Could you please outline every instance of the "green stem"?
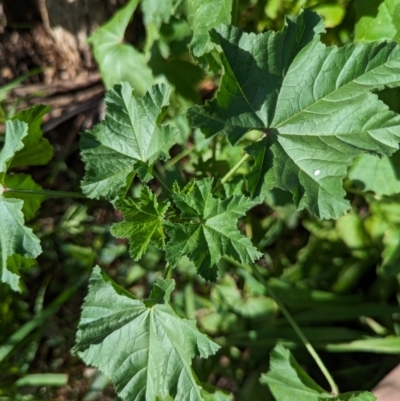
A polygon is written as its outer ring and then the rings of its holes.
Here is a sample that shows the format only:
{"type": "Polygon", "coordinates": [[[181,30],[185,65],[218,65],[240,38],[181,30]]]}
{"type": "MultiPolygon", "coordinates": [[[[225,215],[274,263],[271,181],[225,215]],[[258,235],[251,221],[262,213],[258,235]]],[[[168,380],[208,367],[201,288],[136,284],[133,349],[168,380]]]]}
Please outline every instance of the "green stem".
{"type": "Polygon", "coordinates": [[[128,176],[128,184],[127,184],[125,192],[123,196],[123,199],[125,199],[131,187],[133,181],[136,175],[136,172],[134,172],[129,175],[131,176],[128,176]]]}
{"type": "Polygon", "coordinates": [[[163,278],[166,279],[170,279],[172,276],[172,269],[170,264],[168,262],[165,267],[164,273],[163,274],[163,278]]]}
{"type": "Polygon", "coordinates": [[[153,169],[153,174],[154,176],[161,184],[171,195],[172,193],[172,191],[168,185],[157,170],[153,169]]]}
{"type": "Polygon", "coordinates": [[[230,179],[242,165],[245,162],[250,158],[250,155],[246,153],[239,161],[235,166],[231,168],[228,172],[214,188],[213,191],[214,192],[222,185],[230,179]]]}
{"type": "Polygon", "coordinates": [[[301,329],[293,318],[290,313],[266,280],[264,278],[258,271],[255,265],[251,265],[252,272],[257,278],[264,286],[269,294],[274,300],[283,314],[290,324],[320,369],[322,373],[326,379],[331,389],[331,394],[336,397],[339,393],[339,390],[333,378],[326,367],[322,360],[301,329]]]}
{"type": "Polygon", "coordinates": [[[62,191],[44,190],[19,189],[9,188],[5,188],[4,186],[3,191],[3,192],[7,192],[9,194],[21,194],[36,195],[50,197],[60,197],[83,198],[87,198],[87,196],[81,193],[75,192],[62,191]]]}
{"type": "Polygon", "coordinates": [[[238,26],[239,16],[239,0],[233,0],[232,7],[232,25],[238,26]]]}
{"type": "Polygon", "coordinates": [[[191,153],[194,149],[194,147],[190,147],[185,149],[178,154],[167,162],[166,163],[163,168],[167,170],[173,166],[185,157],[191,153]]]}

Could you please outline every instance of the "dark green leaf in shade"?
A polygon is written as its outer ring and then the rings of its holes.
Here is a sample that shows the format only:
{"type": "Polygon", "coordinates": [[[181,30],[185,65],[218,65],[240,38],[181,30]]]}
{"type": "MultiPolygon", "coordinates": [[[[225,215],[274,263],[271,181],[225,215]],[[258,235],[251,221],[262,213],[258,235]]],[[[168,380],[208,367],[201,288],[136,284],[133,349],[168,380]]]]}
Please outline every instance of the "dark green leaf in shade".
{"type": "Polygon", "coordinates": [[[173,144],[178,131],[168,126],[160,124],[167,108],[170,92],[169,88],[164,84],[153,86],[144,97],[136,99],[133,95],[133,88],[127,83],[121,83],[108,92],[105,100],[107,108],[105,119],[91,130],[84,133],[81,140],[82,157],[86,165],[86,174],[82,183],[83,192],[90,198],[98,198],[102,196],[108,199],[114,199],[125,190],[131,176],[136,171],[141,179],[147,179],[151,177],[151,167],[155,160],[161,158],[165,160],[169,157],[169,149],[173,144]]]}
{"type": "Polygon", "coordinates": [[[140,199],[136,201],[132,199],[121,200],[116,203],[116,207],[122,210],[124,217],[124,221],[113,225],[111,231],[113,235],[119,238],[128,238],[130,243],[130,254],[134,260],[138,260],[146,250],[150,243],[160,249],[164,249],[165,245],[165,237],[163,229],[163,218],[169,206],[169,202],[158,203],[156,196],[152,193],[148,187],[144,187],[140,195],[140,199]]]}
{"type": "Polygon", "coordinates": [[[154,80],[150,69],[147,65],[147,61],[145,56],[128,43],[124,43],[124,35],[130,21],[137,7],[139,0],[130,0],[126,5],[115,13],[112,18],[99,28],[87,41],[92,45],[94,56],[99,66],[103,80],[107,89],[111,89],[114,85],[124,81],[129,82],[135,89],[137,95],[144,95],[153,83],[154,80]]]}
{"type": "Polygon", "coordinates": [[[180,210],[183,223],[166,223],[166,229],[170,239],[166,245],[167,259],[171,265],[175,266],[183,255],[187,255],[194,263],[199,272],[205,279],[213,281],[217,278],[217,269],[216,265],[222,256],[226,255],[239,262],[250,263],[262,256],[252,244],[250,239],[242,235],[237,228],[237,220],[257,203],[243,196],[232,196],[223,200],[214,198],[212,194],[213,179],[206,178],[189,184],[182,191],[173,193],[173,201],[180,210]]]}
{"type": "Polygon", "coordinates": [[[201,127],[209,136],[220,132],[227,134],[231,142],[236,143],[248,130],[257,129],[264,131],[265,138],[248,148],[251,155],[255,156],[256,162],[249,179],[249,189],[254,196],[259,196],[262,187],[269,190],[275,187],[291,192],[298,210],[307,209],[317,217],[326,219],[337,218],[349,209],[342,183],[353,160],[358,154],[367,153],[389,156],[397,150],[400,139],[400,116],[391,111],[371,91],[381,90],[386,86],[394,87],[400,85],[400,50],[395,43],[380,43],[350,44],[339,48],[322,45],[319,37],[323,30],[321,18],[313,12],[305,10],[298,16],[288,17],[282,31],[275,34],[270,32],[257,35],[244,33],[240,29],[232,27],[221,27],[212,31],[212,39],[220,45],[224,74],[216,98],[202,107],[196,106],[190,110],[189,116],[194,126],[201,127]],[[264,183],[259,179],[265,171],[264,183]]]}
{"type": "Polygon", "coordinates": [[[191,367],[191,361],[196,355],[205,358],[215,353],[219,347],[196,328],[195,321],[181,318],[174,311],[169,303],[169,297],[174,287],[174,281],[161,279],[157,281],[150,296],[153,299],[143,302],[128,295],[100,271],[100,267],[95,267],[90,279],[89,292],[84,302],[76,343],[73,352],[79,355],[86,363],[97,367],[113,380],[116,391],[123,401],[153,401],[157,399],[165,399],[169,396],[180,401],[204,401],[200,387],[191,367]]]}
{"type": "MultiPolygon", "coordinates": [[[[36,130],[29,130],[28,124],[31,121],[27,118],[27,122],[16,120],[6,120],[6,134],[4,146],[0,152],[0,251],[1,258],[0,265],[0,280],[8,284],[14,291],[20,291],[19,278],[19,269],[22,265],[17,259],[16,254],[24,258],[36,258],[42,251],[39,239],[33,234],[32,229],[25,226],[24,211],[28,218],[32,217],[32,213],[40,206],[40,197],[36,200],[29,200],[25,206],[24,201],[20,199],[6,197],[7,186],[11,184],[26,189],[31,189],[36,186],[29,176],[22,175],[10,176],[6,174],[15,157],[24,147],[24,140],[30,134],[35,136],[36,130]]],[[[29,115],[29,109],[26,114],[29,115]]]]}
{"type": "Polygon", "coordinates": [[[279,344],[271,351],[270,362],[270,369],[267,374],[263,374],[260,380],[262,384],[268,385],[272,393],[277,401],[321,401],[325,400],[338,401],[376,401],[376,399],[371,393],[365,392],[351,392],[342,394],[339,396],[333,396],[327,392],[311,379],[308,375],[300,366],[289,351],[279,344]]]}
{"type": "MultiPolygon", "coordinates": [[[[41,203],[45,200],[45,196],[37,195],[33,196],[28,193],[4,192],[3,195],[6,198],[15,198],[23,200],[23,206],[22,211],[26,222],[34,218],[41,205],[41,203]]],[[[30,175],[22,174],[13,174],[9,175],[5,175],[4,180],[4,185],[6,188],[30,190],[40,190],[43,188],[41,186],[34,182],[30,175]]]]}
{"type": "Polygon", "coordinates": [[[50,109],[50,106],[37,105],[27,109],[20,111],[13,116],[12,120],[14,121],[18,120],[28,124],[28,135],[23,140],[24,147],[15,154],[10,164],[9,168],[24,166],[43,165],[47,164],[53,156],[53,148],[47,139],[43,138],[43,134],[41,128],[43,117],[50,109]]]}
{"type": "Polygon", "coordinates": [[[254,165],[251,171],[247,176],[247,181],[248,187],[253,197],[260,195],[264,186],[265,180],[265,176],[272,166],[271,162],[273,157],[269,148],[267,145],[268,143],[268,137],[263,137],[260,141],[252,144],[245,149],[248,154],[254,158],[254,165]]]}

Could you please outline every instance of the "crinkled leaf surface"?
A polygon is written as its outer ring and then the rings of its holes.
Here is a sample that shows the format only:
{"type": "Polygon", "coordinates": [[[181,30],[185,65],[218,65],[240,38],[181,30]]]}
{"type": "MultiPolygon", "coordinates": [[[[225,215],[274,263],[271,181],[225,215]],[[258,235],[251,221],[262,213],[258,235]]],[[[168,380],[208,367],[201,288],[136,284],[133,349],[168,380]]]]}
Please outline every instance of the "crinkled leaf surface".
{"type": "Polygon", "coordinates": [[[32,230],[24,225],[24,217],[22,211],[23,205],[23,201],[18,199],[8,199],[0,196],[0,216],[1,220],[0,231],[1,276],[1,281],[7,283],[14,291],[19,291],[19,275],[15,263],[8,263],[8,259],[15,253],[28,258],[35,258],[42,252],[39,239],[33,234],[32,230]]]}
{"type": "Polygon", "coordinates": [[[236,226],[238,218],[245,215],[246,211],[255,205],[255,202],[243,196],[232,196],[223,200],[214,198],[212,194],[213,179],[204,179],[189,184],[180,193],[174,192],[173,201],[181,212],[181,218],[185,223],[169,224],[165,226],[170,239],[166,246],[167,258],[171,265],[175,266],[183,255],[187,255],[194,263],[199,273],[208,280],[215,280],[217,275],[217,269],[216,265],[222,256],[226,255],[239,262],[250,263],[261,257],[261,253],[253,246],[250,239],[242,235],[236,226]]]}
{"type": "Polygon", "coordinates": [[[137,50],[132,46],[124,42],[124,34],[140,0],[130,0],[125,6],[115,13],[111,19],[97,30],[88,40],[93,47],[94,56],[99,66],[103,80],[107,89],[111,89],[113,85],[118,84],[123,81],[129,82],[135,89],[137,94],[142,95],[150,88],[154,80],[151,71],[148,66],[144,55],[137,50]]]}
{"type": "Polygon", "coordinates": [[[163,229],[163,218],[169,206],[169,202],[158,203],[156,196],[152,193],[148,187],[144,187],[138,201],[130,199],[123,200],[116,203],[116,207],[122,210],[124,215],[124,221],[113,225],[111,231],[113,235],[119,238],[128,238],[130,243],[130,254],[134,260],[138,260],[146,250],[150,243],[160,249],[164,249],[165,245],[165,235],[163,229]]]}
{"type": "Polygon", "coordinates": [[[152,401],[170,396],[183,401],[198,401],[203,400],[197,381],[191,370],[191,359],[196,355],[205,358],[217,351],[219,347],[206,336],[197,330],[195,321],[181,318],[176,314],[168,303],[170,295],[175,285],[173,280],[159,279],[153,289],[150,300],[143,302],[132,297],[114,283],[96,267],[90,279],[89,292],[84,302],[76,344],[73,351],[79,355],[86,363],[97,367],[112,378],[117,392],[123,401],[152,401]]]}
{"type": "Polygon", "coordinates": [[[235,144],[248,130],[257,129],[265,131],[265,138],[250,147],[249,153],[257,159],[249,183],[254,196],[259,194],[263,186],[267,189],[277,187],[291,192],[297,209],[307,209],[320,218],[337,218],[349,209],[349,203],[344,197],[342,182],[354,158],[363,152],[367,153],[389,155],[397,151],[400,138],[400,117],[388,109],[371,91],[400,85],[400,51],[395,43],[363,43],[351,44],[341,47],[327,47],[320,42],[319,34],[323,32],[321,19],[313,12],[305,10],[298,16],[287,18],[285,27],[279,33],[248,34],[235,27],[221,27],[210,32],[212,39],[220,45],[224,74],[216,98],[202,107],[197,106],[191,109],[189,116],[194,126],[201,127],[209,136],[221,132],[227,134],[231,142],[235,144]]]}
{"type": "MultiPolygon", "coordinates": [[[[17,120],[8,120],[6,123],[6,136],[4,145],[0,153],[0,253],[1,257],[0,272],[0,280],[10,285],[14,291],[19,291],[19,277],[18,268],[20,264],[15,262],[14,254],[29,258],[36,258],[41,252],[40,240],[33,233],[31,229],[25,226],[24,216],[23,212],[24,200],[5,197],[4,190],[11,183],[23,187],[34,185],[33,181],[28,177],[27,181],[14,178],[6,175],[7,170],[12,162],[15,155],[19,151],[24,147],[24,140],[28,134],[28,123],[17,120]]],[[[28,214],[37,207],[36,201],[29,202],[25,209],[28,214]]]]}
{"type": "Polygon", "coordinates": [[[260,380],[262,384],[268,385],[272,393],[277,401],[320,401],[328,399],[332,401],[375,401],[376,399],[371,393],[363,392],[346,393],[339,396],[335,397],[330,394],[323,389],[308,376],[293,357],[289,350],[285,349],[282,345],[278,344],[271,352],[270,363],[270,369],[267,374],[263,374],[260,380]]]}
{"type": "Polygon", "coordinates": [[[43,134],[41,128],[43,117],[50,109],[50,106],[37,105],[36,106],[20,111],[13,116],[12,120],[16,121],[16,120],[24,122],[28,124],[28,135],[23,140],[23,148],[17,152],[15,154],[9,166],[11,168],[22,166],[43,165],[47,164],[53,156],[53,148],[47,139],[43,138],[43,134]]]}
{"type": "Polygon", "coordinates": [[[168,152],[177,134],[177,130],[168,126],[160,124],[167,106],[170,92],[168,87],[163,84],[152,87],[144,97],[136,99],[133,95],[133,88],[127,83],[121,83],[107,93],[105,101],[107,108],[105,119],[91,130],[84,133],[81,140],[82,157],[86,165],[86,174],[82,183],[83,192],[91,198],[98,198],[103,196],[109,199],[114,199],[126,188],[128,178],[136,170],[142,180],[151,177],[150,171],[152,163],[158,158],[169,158],[168,152]]]}

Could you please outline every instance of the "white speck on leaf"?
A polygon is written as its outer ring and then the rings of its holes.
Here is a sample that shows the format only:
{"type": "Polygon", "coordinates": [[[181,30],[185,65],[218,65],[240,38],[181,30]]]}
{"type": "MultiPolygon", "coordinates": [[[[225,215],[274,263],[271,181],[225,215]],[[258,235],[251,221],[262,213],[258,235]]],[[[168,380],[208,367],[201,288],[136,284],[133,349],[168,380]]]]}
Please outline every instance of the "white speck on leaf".
{"type": "Polygon", "coordinates": [[[320,174],[320,170],[315,170],[314,175],[317,176],[320,174]]]}

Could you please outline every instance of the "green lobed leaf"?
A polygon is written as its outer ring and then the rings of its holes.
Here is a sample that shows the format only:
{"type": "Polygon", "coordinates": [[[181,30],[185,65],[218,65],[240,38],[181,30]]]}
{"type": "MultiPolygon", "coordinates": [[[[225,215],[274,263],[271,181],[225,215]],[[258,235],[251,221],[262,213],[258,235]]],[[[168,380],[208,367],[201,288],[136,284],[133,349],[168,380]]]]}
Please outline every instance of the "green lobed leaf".
{"type": "Polygon", "coordinates": [[[12,120],[14,121],[18,120],[28,124],[28,135],[23,140],[23,148],[17,152],[15,154],[10,164],[9,168],[19,167],[21,166],[44,165],[49,162],[53,155],[53,148],[47,139],[43,138],[43,134],[41,128],[43,117],[50,109],[50,106],[37,105],[27,109],[20,111],[13,116],[12,120]]]}
{"type": "Polygon", "coordinates": [[[245,33],[240,29],[233,26],[221,26],[210,31],[211,40],[219,45],[222,51],[220,55],[224,71],[216,97],[204,106],[195,106],[189,110],[188,116],[195,127],[200,127],[208,137],[218,133],[227,134],[231,143],[235,143],[248,131],[252,129],[258,129],[262,130],[270,126],[273,119],[280,88],[292,62],[303,48],[324,32],[323,22],[318,15],[310,11],[306,10],[298,16],[287,16],[282,31],[274,33],[270,31],[263,34],[245,33]]]}
{"type": "Polygon", "coordinates": [[[169,88],[164,84],[153,86],[144,97],[137,99],[133,96],[133,90],[129,83],[122,83],[107,92],[105,101],[107,108],[105,119],[91,130],[84,133],[81,140],[82,157],[85,163],[86,174],[82,183],[82,190],[89,198],[98,198],[102,196],[108,199],[115,199],[128,186],[128,179],[136,171],[142,180],[151,178],[151,165],[159,158],[165,159],[169,157],[168,151],[173,144],[178,130],[160,123],[165,114],[170,92],[169,88]]]}
{"type": "Polygon", "coordinates": [[[276,33],[269,32],[257,35],[244,33],[236,27],[221,27],[211,32],[212,40],[220,45],[224,74],[216,98],[202,107],[194,107],[188,113],[194,127],[201,127],[208,136],[221,132],[227,134],[232,143],[237,142],[244,134],[252,129],[264,130],[264,138],[247,150],[257,160],[249,179],[249,188],[254,196],[258,196],[263,188],[268,190],[277,187],[291,192],[298,210],[306,208],[319,218],[337,218],[349,209],[349,202],[343,198],[345,194],[341,183],[354,158],[361,153],[390,155],[397,150],[400,139],[400,117],[388,109],[371,91],[400,85],[400,48],[394,43],[363,43],[351,44],[341,47],[327,47],[320,42],[319,36],[323,31],[321,19],[313,12],[305,10],[298,16],[287,17],[283,31],[276,33]]]}
{"type": "Polygon", "coordinates": [[[137,401],[152,401],[158,398],[165,399],[170,395],[174,399],[185,401],[197,401],[204,400],[200,388],[191,368],[191,360],[195,355],[205,358],[217,351],[220,347],[196,329],[195,321],[181,318],[174,311],[169,303],[169,297],[174,285],[174,280],[159,279],[151,293],[157,295],[157,302],[140,301],[128,295],[100,271],[100,267],[95,267],[90,279],[89,292],[84,302],[76,343],[73,352],[79,355],[86,363],[97,367],[112,378],[118,394],[122,400],[137,401]]]}
{"type": "Polygon", "coordinates": [[[376,399],[371,393],[365,392],[353,392],[345,393],[335,397],[327,392],[311,379],[308,375],[300,366],[289,351],[279,344],[271,351],[270,368],[268,373],[262,375],[260,381],[263,384],[268,385],[272,393],[277,401],[320,401],[328,399],[332,401],[375,401],[376,399]]]}
{"type": "Polygon", "coordinates": [[[118,238],[128,238],[130,243],[130,254],[134,260],[138,260],[146,250],[150,243],[160,249],[165,249],[165,235],[163,230],[164,216],[169,206],[169,202],[158,203],[156,196],[152,193],[148,187],[144,187],[137,202],[131,199],[118,201],[116,207],[122,210],[124,215],[124,221],[113,225],[111,229],[112,234],[118,238]]]}
{"type": "Polygon", "coordinates": [[[146,57],[132,46],[124,42],[124,35],[130,21],[137,7],[139,0],[130,0],[126,5],[115,13],[112,18],[98,29],[87,41],[93,46],[94,56],[99,66],[103,80],[107,89],[111,89],[114,85],[126,80],[134,87],[137,94],[142,95],[150,88],[154,80],[151,71],[147,65],[146,57]]]}
{"type": "MultiPolygon", "coordinates": [[[[354,40],[364,42],[379,40],[395,41],[400,42],[400,20],[396,17],[400,12],[400,3],[392,0],[372,0],[368,2],[364,2],[356,0],[354,4],[357,18],[357,22],[355,25],[354,40]]],[[[385,156],[380,157],[379,159],[371,155],[365,154],[358,156],[349,173],[349,178],[354,181],[357,186],[366,191],[372,191],[379,195],[391,195],[400,192],[399,169],[399,152],[396,152],[393,156],[389,157],[385,156]]],[[[395,94],[393,90],[389,91],[387,96],[383,96],[383,100],[394,112],[400,109],[397,104],[400,93],[398,87],[395,94]]]]}
{"type": "Polygon", "coordinates": [[[300,366],[289,351],[279,344],[271,351],[270,358],[270,369],[268,373],[262,375],[260,380],[262,384],[268,385],[272,393],[277,401],[290,401],[294,400],[299,401],[319,401],[321,395],[325,398],[330,395],[309,377],[300,366]]]}
{"type": "Polygon", "coordinates": [[[386,157],[384,156],[380,158],[371,155],[365,154],[358,156],[349,171],[348,176],[355,184],[358,187],[364,191],[372,191],[379,195],[392,195],[400,192],[400,151],[398,151],[390,157],[386,157]]]}
{"type": "Polygon", "coordinates": [[[193,31],[192,39],[188,46],[194,57],[200,57],[211,50],[213,46],[209,38],[209,31],[221,24],[230,24],[231,22],[232,0],[210,0],[206,1],[202,0],[187,0],[188,14],[188,21],[193,31]]]}
{"type": "Polygon", "coordinates": [[[153,43],[160,38],[159,31],[163,23],[168,23],[174,11],[174,7],[177,0],[164,0],[161,2],[158,0],[141,0],[141,10],[143,14],[143,21],[146,28],[146,42],[145,49],[148,50],[152,47],[153,43]]]}
{"type": "Polygon", "coordinates": [[[9,263],[8,259],[15,254],[29,258],[35,258],[42,252],[39,239],[33,234],[32,230],[24,225],[24,219],[22,211],[23,205],[23,201],[18,199],[7,199],[0,195],[0,216],[1,220],[0,235],[0,246],[1,262],[0,275],[1,281],[7,283],[14,291],[19,291],[19,283],[18,264],[14,263],[9,263]]]}
{"type": "Polygon", "coordinates": [[[5,141],[0,153],[0,173],[6,173],[7,170],[15,154],[24,147],[23,139],[28,135],[28,125],[24,122],[17,120],[6,120],[6,132],[5,141]]]}
{"type": "Polygon", "coordinates": [[[217,269],[216,265],[222,256],[226,255],[239,262],[250,263],[262,256],[251,243],[250,239],[242,235],[237,228],[237,220],[257,203],[243,196],[232,196],[223,200],[214,198],[212,194],[213,179],[207,178],[189,184],[182,191],[173,193],[173,201],[180,210],[183,223],[166,223],[167,234],[171,237],[166,246],[167,259],[172,266],[176,266],[181,257],[185,255],[194,262],[199,274],[208,280],[214,281],[217,276],[217,269]]]}
{"type": "MultiPolygon", "coordinates": [[[[22,211],[26,222],[34,218],[41,205],[41,203],[45,200],[44,196],[37,195],[33,196],[31,194],[27,193],[4,192],[3,195],[6,198],[15,198],[23,200],[23,206],[22,211]]],[[[40,185],[34,182],[30,175],[22,174],[13,174],[9,175],[5,175],[4,180],[4,187],[11,189],[16,189],[14,188],[29,190],[41,190],[42,188],[40,185]]]]}
{"type": "MultiPolygon", "coordinates": [[[[24,200],[12,198],[13,192],[7,192],[8,187],[14,188],[33,189],[38,187],[28,175],[7,175],[7,170],[12,164],[18,152],[23,151],[26,137],[28,139],[27,143],[32,143],[27,135],[31,135],[40,141],[40,137],[37,129],[30,129],[27,123],[16,119],[16,120],[6,120],[6,134],[4,146],[0,152],[0,218],[1,222],[0,231],[0,253],[1,257],[0,268],[0,280],[8,284],[14,291],[20,291],[19,280],[19,271],[21,267],[29,265],[23,258],[36,258],[41,252],[40,240],[34,235],[31,229],[25,226],[24,213],[26,213],[27,218],[31,218],[33,213],[40,207],[41,198],[27,200],[26,205],[24,200]]],[[[29,108],[26,112],[25,116],[29,116],[29,108]]],[[[30,123],[30,119],[26,117],[26,121],[30,123]]],[[[35,119],[33,116],[33,124],[35,124],[35,119]]],[[[36,115],[33,111],[32,116],[36,115]]]]}
{"type": "Polygon", "coordinates": [[[355,41],[393,40],[400,42],[400,21],[398,17],[400,14],[400,3],[396,0],[371,0],[367,1],[359,0],[355,0],[354,5],[356,13],[357,21],[355,25],[354,36],[355,41]]]}

